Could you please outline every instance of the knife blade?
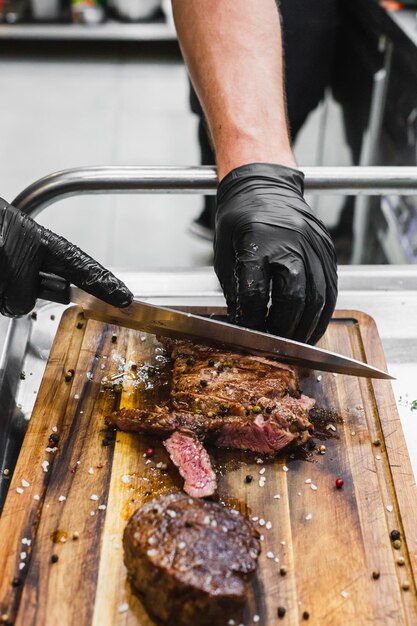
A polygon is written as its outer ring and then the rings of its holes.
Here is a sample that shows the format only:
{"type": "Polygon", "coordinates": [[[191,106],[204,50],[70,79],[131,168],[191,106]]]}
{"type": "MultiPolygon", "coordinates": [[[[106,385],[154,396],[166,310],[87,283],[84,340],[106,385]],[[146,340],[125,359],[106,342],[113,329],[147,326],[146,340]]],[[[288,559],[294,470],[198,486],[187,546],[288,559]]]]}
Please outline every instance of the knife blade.
{"type": "Polygon", "coordinates": [[[128,307],[121,309],[112,306],[55,276],[42,274],[40,297],[65,304],[73,303],[82,307],[86,317],[105,322],[154,334],[179,339],[188,339],[194,341],[213,342],[237,350],[275,358],[282,362],[317,370],[380,379],[394,379],[388,373],[357,360],[313,346],[262,332],[251,330],[213,319],[164,307],[157,306],[135,299],[128,307]]]}

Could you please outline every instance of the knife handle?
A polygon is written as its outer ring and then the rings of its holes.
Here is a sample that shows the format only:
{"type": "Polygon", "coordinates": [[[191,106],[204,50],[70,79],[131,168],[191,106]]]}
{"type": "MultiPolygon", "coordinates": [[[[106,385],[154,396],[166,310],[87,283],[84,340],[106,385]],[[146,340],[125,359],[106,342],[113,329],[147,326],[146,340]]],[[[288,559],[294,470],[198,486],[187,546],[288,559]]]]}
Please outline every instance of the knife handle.
{"type": "Polygon", "coordinates": [[[65,279],[53,274],[41,272],[39,274],[40,280],[38,298],[62,304],[70,304],[70,283],[65,279]]]}

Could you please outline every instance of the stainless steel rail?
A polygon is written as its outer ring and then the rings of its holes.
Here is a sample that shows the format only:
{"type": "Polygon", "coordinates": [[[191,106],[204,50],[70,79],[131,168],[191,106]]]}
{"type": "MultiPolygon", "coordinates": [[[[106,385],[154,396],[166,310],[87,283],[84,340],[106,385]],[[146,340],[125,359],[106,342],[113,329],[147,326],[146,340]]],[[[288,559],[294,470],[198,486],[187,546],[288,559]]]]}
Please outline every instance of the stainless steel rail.
{"type": "MultiPolygon", "coordinates": [[[[29,186],[16,197],[12,203],[26,213],[34,216],[47,206],[63,198],[82,194],[131,193],[164,193],[215,194],[217,180],[215,167],[155,167],[133,166],[100,166],[69,169],[54,173],[40,179],[29,186]]],[[[417,194],[417,167],[307,167],[302,169],[306,177],[305,188],[308,193],[356,195],[378,195],[392,193],[407,195],[417,194]]]]}

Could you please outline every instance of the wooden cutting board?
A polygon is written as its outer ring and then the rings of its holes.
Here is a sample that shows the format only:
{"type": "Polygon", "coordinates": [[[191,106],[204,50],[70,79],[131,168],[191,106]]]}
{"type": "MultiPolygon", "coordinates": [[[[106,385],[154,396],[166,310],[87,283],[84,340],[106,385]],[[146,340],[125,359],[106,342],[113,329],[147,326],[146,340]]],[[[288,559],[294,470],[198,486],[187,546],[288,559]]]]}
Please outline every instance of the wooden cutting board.
{"type": "MultiPolygon", "coordinates": [[[[170,391],[163,354],[155,337],[84,319],[79,308],[65,311],[54,343],[0,521],[0,622],[20,626],[150,626],[154,623],[127,584],[120,536],[131,513],[154,495],[182,488],[174,467],[164,468],[169,459],[159,441],[120,432],[109,442],[103,419],[115,406],[150,406],[170,391]],[[124,373],[122,395],[103,390],[101,381],[124,373]],[[57,452],[45,451],[52,432],[60,435],[57,452]],[[155,450],[150,462],[143,454],[149,445],[155,450]]],[[[301,382],[304,392],[316,398],[320,406],[335,409],[343,419],[329,427],[325,455],[313,451],[309,460],[284,458],[259,464],[253,454],[211,449],[219,477],[219,499],[251,516],[264,537],[258,572],[251,586],[248,604],[242,623],[266,625],[281,623],[293,626],[305,623],[308,612],[310,625],[337,626],[380,624],[396,626],[417,624],[417,501],[415,484],[390,383],[315,372],[301,382]],[[395,550],[389,535],[394,528],[401,532],[401,547],[395,550]],[[339,491],[335,486],[335,478],[342,477],[345,485],[339,491]],[[286,609],[285,618],[277,618],[278,606],[286,609]],[[258,484],[261,474],[267,479],[263,488],[258,484]],[[244,482],[248,473],[254,477],[251,483],[244,482]]],[[[360,312],[339,311],[320,345],[385,369],[386,365],[374,321],[360,312]]]]}

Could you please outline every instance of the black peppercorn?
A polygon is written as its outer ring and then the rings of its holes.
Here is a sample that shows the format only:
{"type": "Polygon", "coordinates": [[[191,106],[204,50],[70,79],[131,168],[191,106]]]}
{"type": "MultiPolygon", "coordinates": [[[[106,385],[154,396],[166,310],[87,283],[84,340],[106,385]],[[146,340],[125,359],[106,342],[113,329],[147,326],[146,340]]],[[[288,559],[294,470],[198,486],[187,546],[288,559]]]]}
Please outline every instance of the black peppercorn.
{"type": "Polygon", "coordinates": [[[185,522],[185,527],[188,528],[192,528],[193,525],[192,522],[188,521],[185,522]]]}
{"type": "Polygon", "coordinates": [[[109,446],[111,442],[110,441],[109,439],[105,438],[102,441],[102,445],[105,446],[109,446]]]}
{"type": "Polygon", "coordinates": [[[20,374],[20,378],[21,380],[25,380],[26,379],[26,375],[24,371],[23,370],[20,374]]]}
{"type": "Polygon", "coordinates": [[[36,321],[37,319],[37,312],[35,311],[34,310],[31,314],[31,318],[36,321]]]}
{"type": "Polygon", "coordinates": [[[213,367],[215,363],[214,359],[209,359],[208,361],[208,365],[209,367],[213,367]]]}
{"type": "Polygon", "coordinates": [[[68,369],[65,375],[65,380],[66,382],[70,382],[72,379],[74,375],[74,369],[68,369]]]}
{"type": "Polygon", "coordinates": [[[285,567],[281,567],[279,571],[279,572],[281,576],[285,576],[287,573],[287,571],[285,567]]]}
{"type": "Polygon", "coordinates": [[[76,326],[77,329],[82,329],[84,327],[84,323],[82,322],[78,322],[76,326]]]}
{"type": "Polygon", "coordinates": [[[55,563],[59,560],[59,556],[57,554],[53,554],[51,557],[51,563],[55,563]]]}
{"type": "Polygon", "coordinates": [[[219,372],[223,372],[224,370],[224,368],[222,364],[219,364],[217,368],[218,373],[219,372]]]}
{"type": "Polygon", "coordinates": [[[12,586],[14,587],[18,587],[22,585],[22,580],[20,578],[16,577],[12,579],[12,586]]]}
{"type": "Polygon", "coordinates": [[[137,369],[137,365],[136,363],[132,363],[131,365],[131,369],[134,371],[138,370],[137,369]]]}
{"type": "Polygon", "coordinates": [[[372,572],[372,577],[374,580],[378,580],[380,577],[380,572],[376,570],[372,572]]]}
{"type": "Polygon", "coordinates": [[[58,434],[57,433],[53,433],[49,436],[49,440],[56,444],[59,442],[59,438],[60,438],[58,434]]]}
{"type": "Polygon", "coordinates": [[[316,442],[312,439],[311,438],[308,442],[308,449],[310,450],[314,450],[316,447],[316,442]]]}
{"type": "Polygon", "coordinates": [[[246,475],[245,480],[246,483],[251,483],[253,480],[253,476],[251,475],[246,475]]]}
{"type": "Polygon", "coordinates": [[[201,381],[200,379],[200,386],[204,388],[207,387],[207,383],[208,384],[206,380],[202,379],[201,381]]]}
{"type": "Polygon", "coordinates": [[[186,365],[190,367],[194,365],[194,359],[190,358],[187,358],[186,363],[186,365]]]}
{"type": "Polygon", "coordinates": [[[390,533],[390,537],[391,541],[395,541],[400,539],[401,537],[401,535],[399,531],[394,529],[390,533]]]}
{"type": "Polygon", "coordinates": [[[265,411],[267,414],[271,414],[273,409],[273,408],[269,406],[269,407],[266,408],[265,411]]]}
{"type": "Polygon", "coordinates": [[[113,334],[111,338],[111,342],[114,343],[118,342],[117,341],[117,335],[115,334],[113,334]]]}
{"type": "Polygon", "coordinates": [[[283,618],[285,616],[286,612],[286,611],[285,607],[280,606],[277,610],[277,614],[279,618],[283,618]]]}
{"type": "Polygon", "coordinates": [[[304,611],[302,615],[304,621],[305,619],[306,621],[308,620],[310,616],[308,612],[306,611],[304,611]]]}

